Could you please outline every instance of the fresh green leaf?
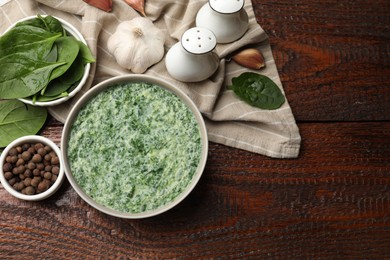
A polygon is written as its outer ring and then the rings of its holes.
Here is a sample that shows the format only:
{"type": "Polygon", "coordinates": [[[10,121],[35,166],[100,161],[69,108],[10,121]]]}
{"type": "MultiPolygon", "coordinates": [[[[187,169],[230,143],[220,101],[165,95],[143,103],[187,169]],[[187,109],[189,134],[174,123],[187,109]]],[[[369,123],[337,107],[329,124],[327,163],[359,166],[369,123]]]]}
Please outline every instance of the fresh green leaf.
{"type": "Polygon", "coordinates": [[[38,18],[42,20],[45,25],[46,29],[51,32],[60,33],[63,35],[67,35],[65,34],[64,33],[64,29],[60,21],[55,18],[54,17],[49,15],[50,16],[43,17],[40,15],[38,15],[38,18]]]}
{"type": "Polygon", "coordinates": [[[46,16],[44,17],[38,14],[36,18],[27,20],[25,21],[19,22],[14,26],[17,27],[27,25],[28,25],[40,28],[53,33],[61,33],[61,35],[65,35],[64,33],[64,29],[60,21],[52,16],[46,16]]]}
{"type": "Polygon", "coordinates": [[[71,86],[77,82],[79,82],[82,77],[84,73],[84,65],[82,55],[81,57],[80,52],[78,56],[71,66],[63,75],[58,78],[57,78],[50,82],[46,89],[44,93],[44,96],[50,97],[51,96],[56,96],[64,92],[70,88],[71,86]]]}
{"type": "Polygon", "coordinates": [[[239,76],[232,79],[232,85],[228,88],[232,89],[237,96],[244,101],[253,106],[264,109],[277,109],[285,102],[285,98],[283,94],[277,85],[269,78],[263,75],[251,72],[245,72],[239,76]]]}
{"type": "Polygon", "coordinates": [[[43,29],[47,31],[45,24],[41,18],[40,20],[37,16],[37,18],[25,20],[26,21],[19,22],[14,26],[17,27],[18,27],[27,25],[37,27],[43,29]]]}
{"type": "Polygon", "coordinates": [[[63,62],[51,63],[44,61],[30,59],[25,55],[16,53],[18,54],[9,55],[0,59],[0,74],[2,77],[0,80],[0,99],[24,98],[33,95],[38,92],[49,83],[51,73],[55,68],[64,64],[63,62]]]}
{"type": "Polygon", "coordinates": [[[17,100],[5,100],[0,102],[0,147],[4,147],[17,138],[27,135],[32,135],[37,133],[41,128],[45,122],[47,117],[47,112],[46,108],[27,105],[17,100]]]}
{"type": "Polygon", "coordinates": [[[80,49],[81,54],[85,63],[92,63],[96,61],[87,45],[80,41],[78,41],[80,49]]]}
{"type": "MultiPolygon", "coordinates": [[[[55,43],[57,47],[57,62],[63,62],[63,65],[55,68],[52,72],[50,76],[50,81],[51,81],[59,77],[65,73],[71,66],[77,57],[79,52],[79,46],[76,39],[73,37],[62,37],[58,39],[55,43]]],[[[47,87],[49,85],[46,85],[41,91],[41,95],[44,95],[47,87]]]]}
{"type": "Polygon", "coordinates": [[[70,68],[72,64],[75,60],[79,52],[79,46],[78,42],[75,38],[71,37],[62,37],[58,39],[57,39],[55,43],[57,47],[58,56],[57,58],[57,62],[64,62],[64,65],[58,67],[54,70],[53,71],[51,75],[50,80],[57,78],[63,74],[70,68]]]}
{"type": "Polygon", "coordinates": [[[25,26],[15,27],[9,31],[0,38],[0,57],[18,53],[23,53],[27,55],[31,59],[41,59],[47,56],[51,50],[54,42],[61,36],[61,34],[51,33],[39,28],[32,26],[27,25],[25,26]]]}
{"type": "Polygon", "coordinates": [[[47,56],[46,56],[45,60],[48,62],[56,62],[57,60],[58,55],[57,46],[54,44],[51,50],[47,56]]]}
{"type": "Polygon", "coordinates": [[[41,96],[48,97],[53,97],[58,95],[68,90],[68,89],[73,85],[62,81],[61,77],[52,81],[46,88],[44,94],[40,93],[41,96]]]}

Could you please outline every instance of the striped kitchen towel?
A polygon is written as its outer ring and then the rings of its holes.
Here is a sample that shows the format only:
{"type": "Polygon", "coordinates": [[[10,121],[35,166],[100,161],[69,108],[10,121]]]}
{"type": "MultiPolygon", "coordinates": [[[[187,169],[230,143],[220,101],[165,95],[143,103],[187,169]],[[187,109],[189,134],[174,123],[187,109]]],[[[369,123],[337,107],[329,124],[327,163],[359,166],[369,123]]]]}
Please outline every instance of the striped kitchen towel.
{"type": "MultiPolygon", "coordinates": [[[[278,110],[264,110],[252,107],[239,99],[232,91],[225,87],[231,84],[231,79],[249,70],[233,62],[228,61],[229,54],[245,46],[255,46],[262,51],[266,64],[266,68],[255,72],[268,76],[283,90],[267,36],[255,18],[251,1],[246,0],[245,7],[249,17],[249,29],[241,39],[229,44],[217,44],[216,51],[221,59],[219,68],[215,74],[207,80],[197,83],[185,83],[174,80],[167,72],[164,59],[147,70],[145,74],[157,76],[171,82],[185,92],[196,104],[204,116],[210,141],[253,152],[276,158],[296,158],[299,154],[301,139],[293,114],[287,100],[278,110]]],[[[67,103],[49,109],[50,113],[59,121],[64,122],[72,106],[83,93],[96,84],[111,77],[131,73],[118,65],[113,56],[107,51],[107,40],[113,33],[119,23],[140,15],[122,0],[114,0],[112,12],[108,13],[91,6],[80,0],[12,0],[0,6],[1,16],[0,33],[4,32],[11,24],[24,17],[39,14],[54,15],[68,21],[81,31],[97,60],[92,67],[89,78],[82,92],[67,103]]],[[[164,31],[168,37],[165,46],[165,52],[178,41],[183,33],[188,29],[195,26],[195,18],[197,11],[208,1],[190,0],[146,0],[145,5],[146,16],[153,21],[155,25],[164,31]]]]}

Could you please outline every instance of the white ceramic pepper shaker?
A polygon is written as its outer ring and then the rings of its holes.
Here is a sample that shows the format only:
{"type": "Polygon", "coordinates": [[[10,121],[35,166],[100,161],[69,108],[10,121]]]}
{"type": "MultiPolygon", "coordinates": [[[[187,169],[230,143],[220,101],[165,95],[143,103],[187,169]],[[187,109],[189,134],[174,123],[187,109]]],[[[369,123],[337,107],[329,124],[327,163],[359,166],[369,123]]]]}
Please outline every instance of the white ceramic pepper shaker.
{"type": "Polygon", "coordinates": [[[198,12],[196,18],[196,26],[210,29],[215,35],[218,43],[227,43],[232,42],[238,39],[243,36],[248,28],[249,21],[248,20],[248,15],[244,8],[245,0],[209,0],[198,12]]]}
{"type": "Polygon", "coordinates": [[[171,76],[180,81],[187,82],[196,82],[204,80],[211,76],[217,69],[219,65],[219,56],[213,51],[216,45],[216,39],[214,34],[206,28],[202,28],[194,27],[184,32],[181,38],[181,41],[171,47],[166,56],[165,64],[168,71],[171,76]]]}

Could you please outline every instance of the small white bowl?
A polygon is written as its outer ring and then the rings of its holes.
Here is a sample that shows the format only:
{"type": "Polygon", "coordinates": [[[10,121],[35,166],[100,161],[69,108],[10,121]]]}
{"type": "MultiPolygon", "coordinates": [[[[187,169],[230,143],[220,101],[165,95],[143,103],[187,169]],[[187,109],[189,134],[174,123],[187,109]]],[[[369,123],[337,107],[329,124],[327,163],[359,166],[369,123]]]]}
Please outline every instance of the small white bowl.
{"type": "Polygon", "coordinates": [[[65,174],[64,173],[64,169],[63,162],[60,149],[56,144],[49,139],[41,136],[35,135],[31,135],[27,136],[24,136],[17,139],[10,143],[4,150],[1,155],[0,160],[0,180],[2,185],[9,193],[15,197],[23,200],[32,201],[37,201],[45,199],[49,197],[55,193],[60,187],[63,182],[65,174]],[[57,154],[60,161],[60,170],[57,179],[50,188],[43,192],[38,194],[32,195],[27,195],[15,190],[8,182],[5,178],[4,174],[3,167],[6,157],[10,150],[12,148],[25,143],[38,143],[38,142],[42,143],[51,147],[53,151],[57,154]]]}
{"type": "MultiPolygon", "coordinates": [[[[79,83],[76,88],[75,88],[65,97],[60,98],[55,100],[44,102],[40,101],[34,102],[30,99],[24,98],[20,98],[19,100],[27,104],[38,106],[53,106],[58,105],[67,101],[73,97],[81,90],[88,78],[91,66],[90,63],[87,63],[84,68],[84,73],[79,83]]],[[[66,21],[58,17],[54,16],[53,17],[60,21],[64,29],[74,37],[78,40],[82,42],[87,45],[86,41],[80,32],[72,25],[66,21]]],[[[37,16],[30,16],[19,20],[8,28],[5,30],[4,34],[13,28],[17,23],[37,18],[37,16]]],[[[42,15],[43,18],[47,15],[42,15]]]]}

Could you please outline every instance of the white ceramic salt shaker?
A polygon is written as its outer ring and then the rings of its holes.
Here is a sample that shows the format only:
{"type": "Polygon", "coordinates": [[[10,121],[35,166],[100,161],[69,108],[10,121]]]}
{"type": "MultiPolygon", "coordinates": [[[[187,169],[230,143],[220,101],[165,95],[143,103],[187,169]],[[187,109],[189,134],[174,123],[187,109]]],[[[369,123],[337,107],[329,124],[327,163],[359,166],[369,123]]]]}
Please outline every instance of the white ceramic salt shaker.
{"type": "Polygon", "coordinates": [[[196,18],[196,26],[210,29],[215,35],[218,43],[227,43],[232,42],[238,39],[243,36],[248,28],[249,21],[248,20],[248,15],[244,8],[244,0],[209,0],[198,12],[196,18]]]}
{"type": "Polygon", "coordinates": [[[211,76],[217,69],[219,65],[219,56],[213,51],[216,45],[216,39],[214,34],[206,28],[202,28],[194,27],[184,32],[181,38],[181,41],[171,47],[166,56],[165,64],[168,71],[171,76],[180,81],[187,82],[196,82],[204,80],[211,76]]]}

